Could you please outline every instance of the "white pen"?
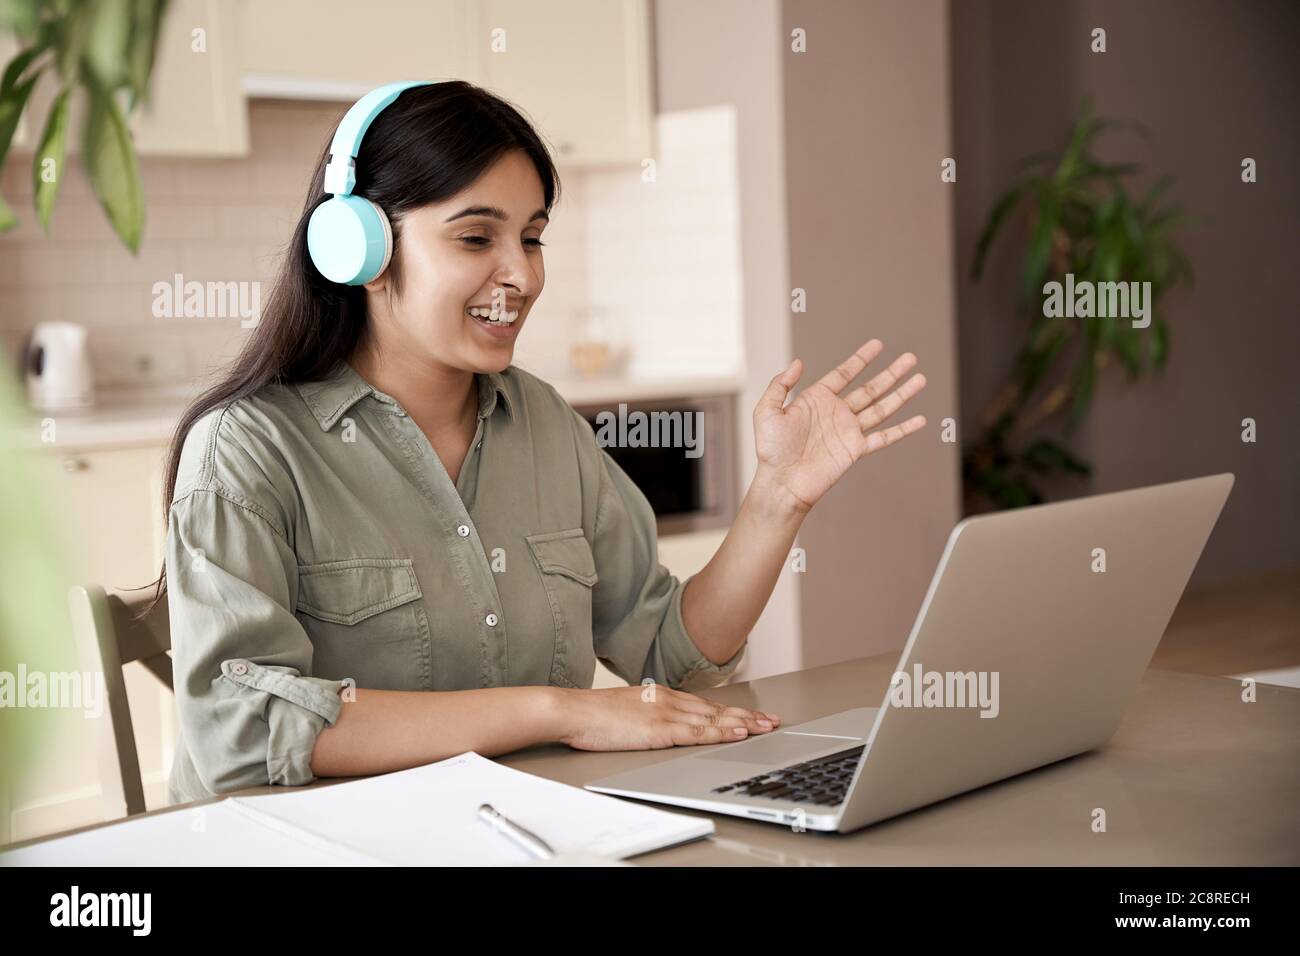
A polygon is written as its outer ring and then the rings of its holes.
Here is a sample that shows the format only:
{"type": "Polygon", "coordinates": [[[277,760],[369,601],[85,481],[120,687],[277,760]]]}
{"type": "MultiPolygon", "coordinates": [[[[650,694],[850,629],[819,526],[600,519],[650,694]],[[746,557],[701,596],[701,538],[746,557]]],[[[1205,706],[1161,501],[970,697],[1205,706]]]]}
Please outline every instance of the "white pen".
{"type": "Polygon", "coordinates": [[[543,859],[554,857],[556,852],[541,838],[506,817],[489,804],[482,804],[478,811],[480,818],[534,856],[543,859]]]}

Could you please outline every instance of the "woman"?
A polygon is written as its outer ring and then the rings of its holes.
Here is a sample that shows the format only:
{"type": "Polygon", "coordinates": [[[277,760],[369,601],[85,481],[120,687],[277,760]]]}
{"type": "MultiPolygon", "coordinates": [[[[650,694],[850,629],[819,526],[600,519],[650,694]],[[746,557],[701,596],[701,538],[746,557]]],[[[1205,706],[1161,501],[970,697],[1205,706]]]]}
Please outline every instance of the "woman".
{"type": "Polygon", "coordinates": [[[392,258],[361,286],[325,279],[308,224],[328,182],[325,151],[264,316],[224,380],[195,402],[177,428],[167,480],[168,544],[161,585],[168,588],[181,731],[168,794],[173,803],[249,786],[394,771],[472,750],[491,757],[546,740],[595,751],[725,742],[771,731],[780,716],[711,702],[687,691],[716,685],[734,671],[806,513],[855,460],[922,428],[923,417],[876,430],[925,384],[920,374],[898,385],[916,358],[907,353],[860,389],[846,386],[882,349],[874,340],[786,405],[802,370],[798,360],[774,378],[754,413],[759,468],[726,539],[708,566],[683,585],[657,562],[654,515],[640,492],[598,445],[591,429],[546,383],[510,365],[515,342],[544,286],[542,237],[559,180],[540,138],[514,108],[469,83],[448,82],[405,89],[361,133],[353,193],[375,204],[391,220],[392,258]],[[633,686],[591,690],[597,657],[633,686]]]}

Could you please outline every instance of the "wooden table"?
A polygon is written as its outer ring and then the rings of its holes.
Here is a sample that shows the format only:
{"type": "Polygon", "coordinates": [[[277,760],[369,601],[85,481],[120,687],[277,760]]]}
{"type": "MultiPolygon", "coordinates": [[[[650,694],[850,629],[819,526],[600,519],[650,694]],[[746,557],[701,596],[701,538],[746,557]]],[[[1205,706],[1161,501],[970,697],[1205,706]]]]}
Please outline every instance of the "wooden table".
{"type": "MultiPolygon", "coordinates": [[[[1300,690],[1258,684],[1256,703],[1243,703],[1240,683],[1229,679],[1149,669],[1114,737],[1105,747],[846,835],[795,831],[781,826],[716,814],[713,838],[636,857],[640,865],[1285,865],[1300,864],[1300,690]],[[1106,808],[1107,832],[1092,832],[1092,810],[1106,808]]],[[[898,657],[892,653],[716,688],[701,696],[779,713],[787,726],[852,707],[879,705],[898,657]]],[[[592,754],[556,744],[528,748],[498,759],[508,766],[577,786],[620,771],[680,756],[682,749],[592,754]]],[[[238,790],[242,794],[282,793],[283,786],[238,790]]],[[[317,781],[312,787],[345,782],[335,779],[317,781]]]]}

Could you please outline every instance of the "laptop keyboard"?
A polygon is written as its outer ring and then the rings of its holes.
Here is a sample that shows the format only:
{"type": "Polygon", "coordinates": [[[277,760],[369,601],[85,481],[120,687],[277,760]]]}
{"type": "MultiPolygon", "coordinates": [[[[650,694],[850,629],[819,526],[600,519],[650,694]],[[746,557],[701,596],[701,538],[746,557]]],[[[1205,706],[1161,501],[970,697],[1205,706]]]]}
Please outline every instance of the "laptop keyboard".
{"type": "Polygon", "coordinates": [[[711,792],[795,801],[829,806],[842,803],[866,745],[861,745],[854,748],[785,767],[749,778],[714,788],[711,792]]]}

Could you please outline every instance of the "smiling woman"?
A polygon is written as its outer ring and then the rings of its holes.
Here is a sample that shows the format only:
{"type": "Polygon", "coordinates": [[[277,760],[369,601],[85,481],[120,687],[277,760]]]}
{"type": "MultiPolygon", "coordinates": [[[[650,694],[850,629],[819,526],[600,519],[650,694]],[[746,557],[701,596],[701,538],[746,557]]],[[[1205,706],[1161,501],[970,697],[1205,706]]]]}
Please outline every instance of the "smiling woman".
{"type": "Polygon", "coordinates": [[[754,414],[759,467],[731,530],[708,566],[684,583],[658,562],[654,514],[639,490],[601,447],[591,428],[548,384],[512,366],[514,346],[545,283],[542,236],[559,193],[558,177],[541,139],[514,107],[470,83],[452,82],[381,88],[350,110],[321,160],[265,313],[225,378],[190,407],[176,432],[166,480],[167,552],[159,587],[168,589],[180,734],[168,797],[184,801],[246,786],[392,771],[472,750],[489,757],[546,740],[597,751],[717,743],[774,729],[779,716],[709,701],[687,691],[715,686],[734,672],[805,514],[855,461],[920,429],[922,417],[879,428],[925,385],[909,352],[858,389],[851,382],[884,348],[875,339],[791,400],[801,364],[776,375],[754,414]],[[592,690],[597,658],[633,687],[592,690]]]}

